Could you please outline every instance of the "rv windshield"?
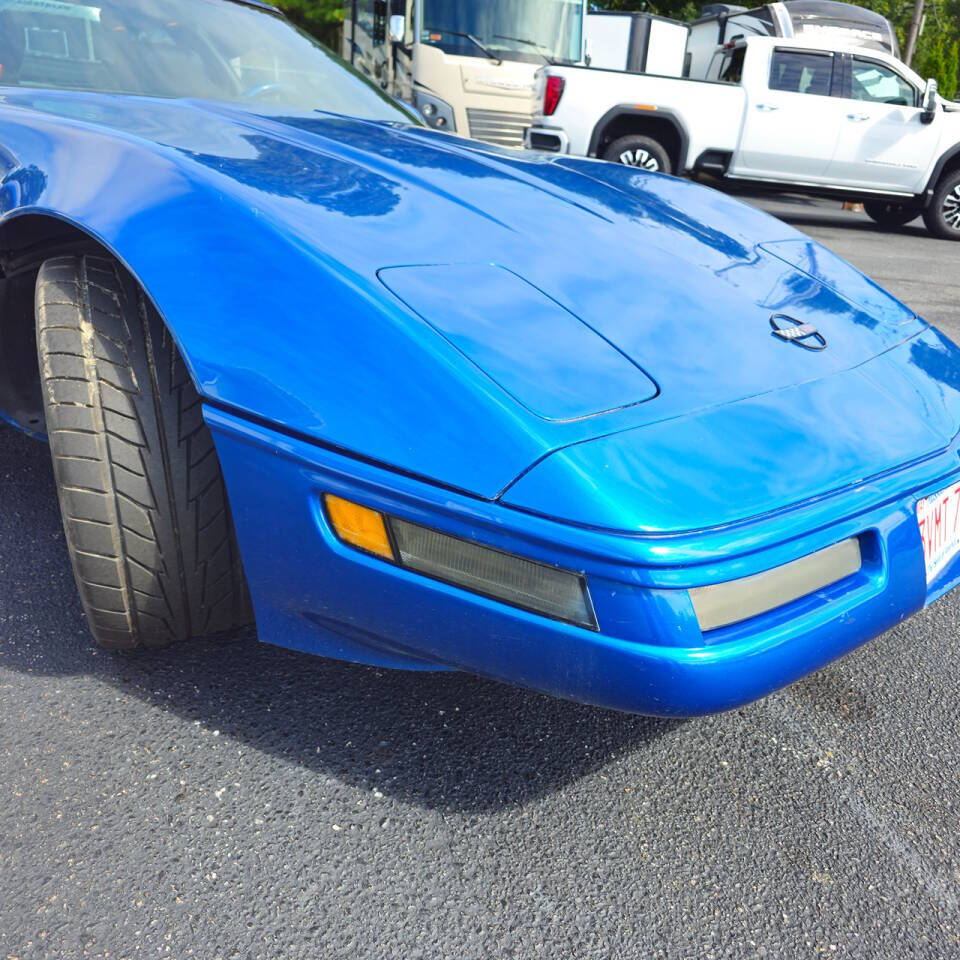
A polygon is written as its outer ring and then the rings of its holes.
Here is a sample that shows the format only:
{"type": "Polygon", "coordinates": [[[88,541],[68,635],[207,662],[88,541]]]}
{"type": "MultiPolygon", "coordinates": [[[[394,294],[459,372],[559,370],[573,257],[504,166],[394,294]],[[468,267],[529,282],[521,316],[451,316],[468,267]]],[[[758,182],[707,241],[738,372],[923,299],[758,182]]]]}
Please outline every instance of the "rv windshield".
{"type": "Polygon", "coordinates": [[[421,36],[421,42],[437,46],[451,54],[474,57],[482,57],[492,54],[499,58],[540,63],[546,61],[575,62],[581,59],[583,0],[488,0],[479,3],[460,0],[424,0],[421,36]],[[484,53],[471,38],[475,38],[489,54],[484,53]]]}
{"type": "Polygon", "coordinates": [[[256,110],[268,103],[283,108],[325,111],[378,120],[413,122],[414,117],[337,56],[269,10],[217,0],[0,0],[0,88],[13,86],[75,90],[164,98],[195,98],[229,102],[256,110]]]}

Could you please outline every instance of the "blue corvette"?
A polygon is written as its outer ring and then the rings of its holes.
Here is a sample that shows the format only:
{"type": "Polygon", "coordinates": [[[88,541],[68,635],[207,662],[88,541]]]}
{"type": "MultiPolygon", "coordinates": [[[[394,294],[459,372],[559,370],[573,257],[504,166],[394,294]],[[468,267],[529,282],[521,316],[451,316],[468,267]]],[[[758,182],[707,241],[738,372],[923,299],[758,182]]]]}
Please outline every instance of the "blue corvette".
{"type": "Polygon", "coordinates": [[[100,644],[114,649],[157,646],[255,621],[261,640],[326,656],[401,669],[460,669],[594,704],[658,715],[694,715],[744,704],[813,671],[926,606],[960,580],[960,353],[952,343],[851,267],[788,226],[699,185],[601,162],[499,151],[432,131],[265,5],[248,0],[0,0],[0,409],[5,420],[50,441],[69,550],[90,628],[100,644]]]}

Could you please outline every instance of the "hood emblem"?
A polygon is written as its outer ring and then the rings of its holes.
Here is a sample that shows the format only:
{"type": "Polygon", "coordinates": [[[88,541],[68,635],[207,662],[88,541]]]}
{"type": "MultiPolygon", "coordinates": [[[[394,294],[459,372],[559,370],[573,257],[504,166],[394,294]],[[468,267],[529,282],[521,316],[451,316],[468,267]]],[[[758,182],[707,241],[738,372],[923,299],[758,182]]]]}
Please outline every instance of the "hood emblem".
{"type": "Polygon", "coordinates": [[[826,340],[812,324],[800,322],[786,315],[776,314],[770,317],[770,323],[773,335],[788,343],[792,343],[805,349],[816,351],[824,350],[827,345],[826,340]]]}

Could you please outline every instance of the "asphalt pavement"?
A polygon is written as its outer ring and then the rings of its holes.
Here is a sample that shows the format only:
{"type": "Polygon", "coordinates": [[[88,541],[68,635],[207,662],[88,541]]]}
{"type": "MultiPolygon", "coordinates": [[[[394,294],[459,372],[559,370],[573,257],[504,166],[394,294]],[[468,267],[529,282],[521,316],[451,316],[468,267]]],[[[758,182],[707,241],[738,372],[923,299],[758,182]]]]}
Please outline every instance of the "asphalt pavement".
{"type": "MultiPolygon", "coordinates": [[[[0,958],[149,957],[452,960],[507,958],[960,957],[960,600],[950,597],[818,674],[753,706],[709,719],[667,722],[590,709],[462,675],[405,674],[355,667],[260,646],[251,635],[136,656],[109,655],[92,647],[73,585],[45,446],[0,427],[0,958]]],[[[933,240],[916,225],[890,234],[832,203],[761,201],[859,266],[960,339],[960,246],[933,240]]]]}

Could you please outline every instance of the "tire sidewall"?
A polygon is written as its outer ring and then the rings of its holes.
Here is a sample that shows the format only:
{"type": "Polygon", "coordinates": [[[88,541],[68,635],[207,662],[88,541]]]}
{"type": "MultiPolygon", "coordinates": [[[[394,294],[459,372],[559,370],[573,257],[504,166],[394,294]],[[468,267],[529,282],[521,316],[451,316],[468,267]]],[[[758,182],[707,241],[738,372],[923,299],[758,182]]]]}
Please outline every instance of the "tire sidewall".
{"type": "Polygon", "coordinates": [[[943,206],[947,196],[960,186],[960,170],[954,170],[943,178],[936,188],[932,199],[924,214],[924,220],[931,233],[942,239],[960,241],[960,227],[955,227],[948,223],[944,215],[943,206]]]}
{"type": "Polygon", "coordinates": [[[618,163],[651,173],[673,174],[673,166],[666,150],[660,143],[653,138],[641,135],[628,135],[613,141],[604,151],[603,159],[611,162],[618,163]],[[638,153],[653,160],[657,163],[658,169],[652,169],[640,163],[628,162],[621,158],[626,154],[631,154],[636,157],[638,153]]]}

